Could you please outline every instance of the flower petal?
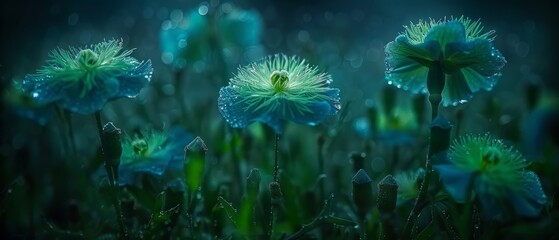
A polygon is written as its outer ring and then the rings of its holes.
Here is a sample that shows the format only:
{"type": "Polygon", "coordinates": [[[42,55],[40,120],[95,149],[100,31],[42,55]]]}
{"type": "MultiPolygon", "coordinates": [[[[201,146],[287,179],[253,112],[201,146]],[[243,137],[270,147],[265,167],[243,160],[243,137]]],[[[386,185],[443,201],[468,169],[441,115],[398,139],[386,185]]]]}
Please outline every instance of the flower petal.
{"type": "Polygon", "coordinates": [[[443,23],[439,24],[432,27],[431,28],[425,37],[424,42],[435,41],[439,43],[442,49],[446,49],[445,48],[448,43],[462,42],[466,42],[466,35],[464,25],[458,21],[450,21],[443,23]]]}
{"type": "Polygon", "coordinates": [[[220,88],[220,94],[218,100],[219,111],[230,126],[236,128],[243,128],[256,121],[262,122],[272,127],[276,132],[281,133],[283,130],[283,122],[280,120],[281,116],[263,109],[252,111],[248,106],[231,86],[220,88]]]}
{"type": "Polygon", "coordinates": [[[148,60],[141,63],[132,70],[125,75],[119,78],[120,86],[120,90],[118,94],[112,97],[134,97],[138,95],[141,89],[145,87],[150,81],[152,76],[153,70],[152,64],[150,60],[148,60]]]}
{"type": "Polygon", "coordinates": [[[460,103],[464,103],[472,97],[472,92],[469,87],[463,72],[460,70],[450,74],[446,75],[445,85],[442,94],[443,99],[442,100],[443,105],[446,106],[452,105],[455,106],[460,103]]]}
{"type": "Polygon", "coordinates": [[[431,62],[436,59],[440,52],[440,47],[437,42],[431,41],[422,44],[412,45],[404,35],[400,35],[394,41],[387,44],[385,48],[386,57],[385,61],[386,67],[385,79],[390,83],[398,87],[402,87],[406,90],[408,89],[415,93],[427,91],[426,83],[427,79],[428,67],[431,62]]]}
{"type": "Polygon", "coordinates": [[[467,188],[473,176],[473,174],[460,169],[453,165],[449,164],[442,164],[440,165],[434,165],[433,168],[438,170],[440,178],[449,194],[458,202],[465,202],[467,193],[467,192],[472,190],[467,188]]]}
{"type": "Polygon", "coordinates": [[[510,199],[512,203],[514,208],[519,215],[531,217],[535,217],[539,215],[544,205],[547,201],[547,197],[543,191],[539,180],[537,176],[534,172],[529,171],[529,172],[524,173],[525,180],[524,187],[525,192],[516,192],[510,195],[510,199]]]}
{"type": "Polygon", "coordinates": [[[494,48],[492,43],[485,39],[477,39],[466,43],[456,43],[448,44],[445,51],[446,55],[443,65],[448,72],[461,71],[471,91],[476,92],[481,89],[490,90],[501,76],[500,71],[507,61],[498,50],[494,48]]]}

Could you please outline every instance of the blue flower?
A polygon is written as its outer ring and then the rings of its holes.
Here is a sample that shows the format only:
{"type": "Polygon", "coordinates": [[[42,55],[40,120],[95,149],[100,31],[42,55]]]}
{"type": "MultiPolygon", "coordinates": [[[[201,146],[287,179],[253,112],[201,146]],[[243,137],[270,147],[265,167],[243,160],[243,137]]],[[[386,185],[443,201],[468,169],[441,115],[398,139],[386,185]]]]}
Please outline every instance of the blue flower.
{"type": "Polygon", "coordinates": [[[164,63],[171,64],[177,68],[182,68],[189,64],[199,60],[203,60],[212,48],[211,43],[216,40],[223,47],[243,49],[250,46],[258,45],[261,37],[263,21],[260,15],[257,11],[251,10],[244,10],[237,8],[227,2],[219,7],[220,11],[218,14],[207,14],[208,9],[206,5],[201,5],[199,9],[194,9],[186,13],[179,11],[172,15],[170,19],[164,22],[161,27],[160,35],[160,39],[162,51],[162,59],[164,63]],[[215,27],[209,23],[216,21],[215,27]],[[216,16],[216,19],[210,19],[210,16],[216,16]],[[216,36],[211,35],[215,30],[216,36]]]}
{"type": "Polygon", "coordinates": [[[59,49],[52,51],[46,65],[35,74],[28,74],[23,81],[23,90],[40,104],[57,103],[70,111],[85,114],[90,114],[100,110],[107,101],[123,97],[135,97],[144,86],[150,81],[153,71],[150,60],[141,62],[130,56],[133,50],[122,51],[122,40],[111,40],[99,43],[88,48],[71,48],[67,50],[59,49]]]}
{"type": "Polygon", "coordinates": [[[498,217],[503,215],[509,206],[522,216],[534,217],[538,215],[546,202],[547,198],[535,173],[524,169],[530,164],[514,149],[505,145],[499,140],[491,139],[487,133],[485,136],[467,136],[453,142],[448,154],[448,163],[443,163],[433,166],[440,173],[440,178],[448,192],[457,202],[465,202],[468,195],[468,191],[472,191],[482,204],[483,211],[487,217],[498,217]]]}
{"type": "Polygon", "coordinates": [[[167,171],[173,170],[182,171],[184,163],[183,152],[184,145],[191,141],[193,137],[180,128],[174,128],[169,133],[152,130],[144,130],[133,136],[126,135],[123,140],[122,145],[122,151],[121,160],[119,168],[119,178],[120,184],[133,184],[138,173],[146,173],[161,176],[167,171]]]}
{"type": "Polygon", "coordinates": [[[10,86],[4,90],[3,99],[6,104],[11,111],[10,112],[20,117],[23,117],[34,121],[41,125],[46,125],[51,116],[52,112],[49,106],[43,106],[39,105],[36,101],[24,92],[21,85],[21,81],[16,81],[14,80],[10,86]]]}
{"type": "Polygon", "coordinates": [[[500,70],[507,63],[505,59],[492,43],[495,31],[483,32],[483,27],[479,21],[473,21],[469,18],[462,17],[439,20],[421,21],[417,24],[412,24],[404,27],[405,31],[392,42],[388,43],[385,48],[386,57],[385,61],[386,67],[385,77],[389,84],[417,93],[427,93],[427,79],[429,71],[434,62],[440,63],[445,76],[445,83],[442,91],[443,105],[455,105],[466,102],[473,94],[481,89],[491,90],[501,75],[500,70]]]}
{"type": "Polygon", "coordinates": [[[336,114],[340,109],[339,89],[330,88],[331,78],[328,74],[319,72],[318,68],[309,66],[306,61],[295,57],[290,57],[280,54],[268,57],[259,62],[253,63],[245,67],[239,68],[238,72],[230,81],[229,86],[221,88],[218,100],[219,110],[229,125],[238,128],[243,128],[256,121],[264,123],[272,127],[278,134],[283,131],[284,121],[288,120],[298,123],[314,126],[321,122],[328,116],[336,114]]]}

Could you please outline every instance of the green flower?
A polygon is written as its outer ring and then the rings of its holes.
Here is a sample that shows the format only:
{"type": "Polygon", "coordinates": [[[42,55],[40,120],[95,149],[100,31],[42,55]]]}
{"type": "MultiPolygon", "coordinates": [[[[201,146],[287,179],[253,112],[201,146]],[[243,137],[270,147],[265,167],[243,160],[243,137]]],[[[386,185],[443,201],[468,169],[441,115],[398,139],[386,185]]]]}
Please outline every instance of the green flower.
{"type": "Polygon", "coordinates": [[[67,50],[59,49],[52,51],[46,65],[38,70],[36,74],[28,74],[23,81],[23,89],[35,100],[41,104],[58,103],[70,111],[87,114],[100,110],[107,101],[122,97],[134,97],[150,81],[153,71],[150,60],[141,62],[130,56],[133,50],[122,51],[122,40],[110,40],[93,45],[88,48],[71,48],[67,50]]]}
{"type": "Polygon", "coordinates": [[[494,38],[495,30],[484,32],[481,23],[464,17],[448,19],[424,21],[404,27],[405,31],[394,40],[386,45],[385,50],[387,56],[385,60],[386,66],[385,78],[389,84],[417,93],[427,93],[427,79],[430,69],[436,66],[441,66],[445,77],[445,83],[442,91],[443,105],[455,105],[466,102],[473,94],[481,89],[491,90],[501,75],[500,71],[507,61],[491,43],[494,38]]]}
{"type": "Polygon", "coordinates": [[[339,89],[330,88],[331,79],[330,75],[321,72],[315,67],[309,66],[306,61],[295,57],[288,57],[282,54],[277,54],[239,69],[237,74],[231,79],[229,85],[221,89],[218,101],[219,110],[226,120],[232,127],[243,128],[255,121],[263,122],[272,127],[278,133],[282,133],[284,121],[288,120],[313,126],[324,120],[327,116],[334,115],[340,110],[339,89]]]}
{"type": "Polygon", "coordinates": [[[419,175],[425,171],[421,168],[417,171],[407,171],[398,173],[394,177],[399,186],[398,190],[397,201],[397,205],[399,206],[409,201],[414,200],[417,196],[419,192],[419,186],[418,179],[419,175]]]}
{"type": "Polygon", "coordinates": [[[488,216],[497,216],[505,212],[507,206],[511,207],[519,214],[525,216],[537,216],[546,202],[547,198],[535,173],[524,169],[531,164],[525,160],[520,153],[511,147],[507,147],[501,140],[493,139],[487,134],[483,136],[471,136],[463,137],[453,142],[448,153],[449,163],[445,163],[434,166],[439,172],[442,181],[450,195],[458,202],[465,202],[470,187],[482,204],[483,210],[488,216]]]}

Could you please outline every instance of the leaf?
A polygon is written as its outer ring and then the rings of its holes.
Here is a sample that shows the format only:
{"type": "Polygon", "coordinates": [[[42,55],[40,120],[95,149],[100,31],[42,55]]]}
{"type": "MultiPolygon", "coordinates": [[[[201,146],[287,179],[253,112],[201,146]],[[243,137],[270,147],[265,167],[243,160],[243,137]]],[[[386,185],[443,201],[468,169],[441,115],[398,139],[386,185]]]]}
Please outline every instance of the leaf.
{"type": "Polygon", "coordinates": [[[353,227],[354,226],[358,224],[354,222],[353,221],[337,217],[333,216],[327,216],[324,221],[328,223],[334,224],[336,225],[353,227]]]}
{"type": "Polygon", "coordinates": [[[236,228],[237,228],[237,224],[239,217],[237,213],[237,210],[233,207],[231,203],[227,202],[223,197],[219,196],[218,198],[219,206],[220,208],[224,209],[227,215],[236,228]]]}

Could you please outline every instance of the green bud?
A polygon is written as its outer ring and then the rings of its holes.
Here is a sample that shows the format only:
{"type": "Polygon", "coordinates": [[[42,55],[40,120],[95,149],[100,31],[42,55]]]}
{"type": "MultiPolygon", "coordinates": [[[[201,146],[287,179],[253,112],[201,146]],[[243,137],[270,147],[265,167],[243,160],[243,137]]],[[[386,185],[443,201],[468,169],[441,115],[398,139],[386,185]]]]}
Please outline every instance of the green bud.
{"type": "Polygon", "coordinates": [[[108,122],[103,128],[103,132],[104,144],[102,147],[105,158],[105,166],[118,167],[119,165],[122,152],[122,147],[120,138],[121,134],[121,130],[115,127],[112,122],[108,122]]]}
{"type": "Polygon", "coordinates": [[[261,180],[261,177],[260,172],[258,168],[252,168],[250,172],[248,177],[246,179],[246,193],[247,197],[253,200],[256,199],[259,193],[259,189],[261,180]]]}
{"type": "Polygon", "coordinates": [[[433,120],[431,124],[431,132],[429,150],[429,158],[436,154],[448,149],[450,145],[450,135],[452,126],[451,126],[449,121],[443,116],[439,114],[433,120]]]}
{"type": "Polygon", "coordinates": [[[353,201],[357,208],[359,217],[364,220],[365,215],[369,212],[372,206],[373,199],[372,186],[372,180],[363,169],[360,169],[354,176],[352,180],[352,184],[353,186],[352,191],[352,195],[353,201]]]}
{"type": "Polygon", "coordinates": [[[380,181],[377,186],[378,188],[377,206],[380,213],[384,214],[388,214],[393,212],[395,208],[397,200],[397,195],[398,185],[392,175],[388,175],[380,181]]]}
{"type": "Polygon", "coordinates": [[[186,183],[191,190],[194,190],[200,187],[202,180],[205,168],[205,161],[206,153],[208,149],[204,142],[200,137],[197,137],[185,147],[184,162],[184,171],[186,183]]]}

